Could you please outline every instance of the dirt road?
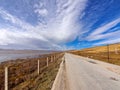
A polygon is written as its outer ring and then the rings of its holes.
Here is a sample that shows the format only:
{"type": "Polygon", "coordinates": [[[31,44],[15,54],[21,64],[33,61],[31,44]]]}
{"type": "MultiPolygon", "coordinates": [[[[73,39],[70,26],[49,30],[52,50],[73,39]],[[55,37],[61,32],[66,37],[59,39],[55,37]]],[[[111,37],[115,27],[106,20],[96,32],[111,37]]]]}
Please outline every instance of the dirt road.
{"type": "Polygon", "coordinates": [[[61,83],[57,83],[57,87],[53,90],[120,90],[120,75],[118,73],[114,72],[114,69],[118,68],[119,73],[120,66],[110,64],[102,62],[96,60],[88,59],[90,58],[85,58],[75,55],[66,53],[65,56],[65,68],[63,68],[62,70],[63,72],[63,69],[65,69],[65,73],[62,73],[60,77],[59,75],[59,79],[61,79],[62,80],[64,76],[64,81],[61,83]],[[63,88],[63,87],[61,89],[60,86],[63,86],[66,87],[67,84],[67,88],[63,88]],[[113,70],[108,69],[107,67],[111,68],[113,70]]]}

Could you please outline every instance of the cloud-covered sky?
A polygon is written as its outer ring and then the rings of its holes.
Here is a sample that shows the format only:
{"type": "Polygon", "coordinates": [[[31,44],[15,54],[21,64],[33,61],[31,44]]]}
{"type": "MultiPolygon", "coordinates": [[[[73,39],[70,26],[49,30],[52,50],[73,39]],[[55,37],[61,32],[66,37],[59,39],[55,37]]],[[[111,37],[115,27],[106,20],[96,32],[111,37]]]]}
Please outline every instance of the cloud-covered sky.
{"type": "Polygon", "coordinates": [[[78,49],[96,46],[105,44],[116,43],[120,42],[120,0],[0,0],[0,48],[13,49],[39,49],[56,50],[73,49],[78,49]]]}

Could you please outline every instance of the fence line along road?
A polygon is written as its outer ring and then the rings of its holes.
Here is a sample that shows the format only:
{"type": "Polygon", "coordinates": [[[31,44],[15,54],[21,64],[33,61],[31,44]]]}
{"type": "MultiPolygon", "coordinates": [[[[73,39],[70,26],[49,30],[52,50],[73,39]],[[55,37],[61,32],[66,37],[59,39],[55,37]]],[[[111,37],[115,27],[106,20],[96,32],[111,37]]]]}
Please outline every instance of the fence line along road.
{"type": "MultiPolygon", "coordinates": [[[[30,63],[31,61],[29,62],[29,61],[27,62],[30,66],[26,68],[30,68],[32,64],[34,67],[36,67],[36,68],[34,68],[35,70],[32,71],[36,71],[36,73],[38,75],[40,74],[40,68],[42,67],[40,66],[40,61],[42,64],[44,61],[46,64],[43,67],[45,66],[45,67],[49,67],[49,63],[54,63],[58,59],[63,57],[63,54],[52,54],[46,57],[45,55],[46,60],[43,60],[42,63],[40,59],[37,60],[33,60],[33,63],[30,63]],[[34,66],[37,65],[37,66],[34,66]],[[35,63],[36,62],[36,64],[35,63]],[[30,64],[29,63],[30,63],[30,64]],[[30,64],[31,64],[31,65],[30,64]]],[[[9,90],[9,82],[11,82],[11,81],[9,81],[9,76],[11,76],[11,74],[10,73],[12,72],[10,70],[13,70],[11,69],[12,66],[7,66],[4,68],[4,74],[5,76],[4,76],[4,90],[9,90]],[[8,74],[10,74],[8,75],[8,74]]],[[[21,68],[22,70],[19,71],[24,71],[25,68],[21,68]]],[[[25,72],[31,72],[29,71],[30,69],[28,69],[28,71],[25,72]]],[[[1,90],[1,87],[0,87],[0,90],[1,90]]],[[[16,69],[16,71],[15,72],[18,70],[16,69]]],[[[33,68],[31,68],[32,70],[33,68]]],[[[17,64],[17,63],[14,63],[17,64]]],[[[22,65],[22,64],[21,65],[22,65]]],[[[34,73],[34,72],[33,72],[34,73]]],[[[15,74],[15,73],[14,73],[15,74]]]]}

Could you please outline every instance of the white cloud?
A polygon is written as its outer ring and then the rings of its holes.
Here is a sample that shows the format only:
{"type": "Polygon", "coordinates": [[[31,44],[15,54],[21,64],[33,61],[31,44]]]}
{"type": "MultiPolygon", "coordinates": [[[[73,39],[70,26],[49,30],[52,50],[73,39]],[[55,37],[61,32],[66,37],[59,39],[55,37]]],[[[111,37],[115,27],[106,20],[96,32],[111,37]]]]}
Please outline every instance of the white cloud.
{"type": "MultiPolygon", "coordinates": [[[[50,4],[49,0],[46,0],[41,3],[37,4],[36,3],[34,7],[35,9],[35,13],[37,13],[38,17],[38,19],[42,19],[42,22],[39,21],[38,24],[39,25],[33,26],[23,20],[22,20],[11,14],[7,11],[3,9],[0,9],[0,15],[4,20],[8,21],[13,24],[12,29],[10,25],[10,27],[1,29],[0,38],[0,44],[1,46],[6,45],[6,47],[14,46],[14,45],[20,46],[21,46],[24,48],[41,49],[61,49],[64,47],[64,49],[67,49],[64,45],[64,44],[72,41],[76,39],[76,38],[79,34],[78,33],[80,29],[81,25],[78,23],[77,22],[77,18],[78,20],[79,16],[85,8],[86,6],[87,0],[74,0],[76,1],[70,0],[59,0],[55,6],[54,3],[51,3],[50,4]],[[21,28],[19,28],[15,27],[17,26],[21,28]]],[[[54,2],[54,0],[52,1],[54,2]]]]}
{"type": "Polygon", "coordinates": [[[120,22],[120,18],[117,19],[102,26],[96,29],[85,38],[86,40],[91,41],[99,40],[104,39],[111,39],[112,38],[113,40],[113,36],[115,39],[115,37],[119,37],[120,37],[120,36],[119,36],[120,32],[119,30],[112,32],[108,32],[109,30],[120,22]],[[105,32],[106,32],[106,33],[105,34],[105,32]]]}
{"type": "Polygon", "coordinates": [[[94,42],[96,43],[92,45],[96,45],[109,44],[120,42],[120,30],[113,31],[109,32],[109,30],[115,26],[119,23],[120,23],[120,18],[117,19],[106,24],[92,31],[94,32],[90,33],[87,37],[86,36],[84,40],[91,41],[95,41],[99,40],[99,42],[94,42]]]}
{"type": "Polygon", "coordinates": [[[88,36],[87,39],[89,41],[99,40],[104,39],[112,39],[114,38],[112,37],[117,38],[115,37],[120,38],[120,31],[119,30],[117,31],[111,32],[109,33],[101,34],[93,36],[88,36]]]}
{"type": "Polygon", "coordinates": [[[91,37],[93,35],[98,35],[102,33],[103,33],[116,25],[120,22],[120,18],[117,19],[105,25],[100,27],[93,31],[93,33],[91,33],[91,37]]]}
{"type": "Polygon", "coordinates": [[[46,17],[48,15],[48,11],[45,7],[44,3],[40,1],[39,3],[34,5],[35,11],[33,11],[39,15],[39,17],[43,16],[41,17],[46,17]]]}
{"type": "MultiPolygon", "coordinates": [[[[85,8],[86,6],[86,2],[88,1],[84,0],[77,0],[73,2],[72,0],[62,0],[58,2],[57,3],[57,7],[56,5],[57,10],[58,11],[54,12],[53,13],[55,13],[56,17],[53,16],[52,18],[51,15],[50,16],[50,20],[47,20],[47,29],[49,29],[48,31],[51,31],[49,32],[50,34],[51,35],[47,35],[48,39],[49,39],[57,43],[64,43],[69,42],[75,40],[78,35],[78,33],[80,30],[81,25],[77,22],[78,18],[79,18],[79,14],[82,14],[82,12],[85,8]]],[[[49,16],[47,17],[48,19],[49,17],[49,16]]],[[[51,14],[52,12],[50,13],[51,14]]]]}
{"type": "Polygon", "coordinates": [[[27,29],[28,31],[33,29],[34,27],[28,23],[27,23],[23,20],[21,20],[15,16],[10,14],[9,12],[1,8],[0,9],[0,15],[4,20],[8,21],[13,24],[20,27],[21,29],[26,31],[27,29]]]}
{"type": "Polygon", "coordinates": [[[110,39],[102,41],[98,43],[93,44],[96,46],[99,45],[105,45],[110,44],[119,43],[120,42],[120,38],[116,38],[114,39],[110,39]]]}
{"type": "Polygon", "coordinates": [[[48,15],[48,11],[45,9],[37,9],[36,8],[35,13],[37,13],[41,16],[43,16],[43,17],[48,15]]]}
{"type": "MultiPolygon", "coordinates": [[[[83,34],[84,35],[88,30],[83,30],[82,27],[81,21],[78,21],[78,19],[83,17],[86,14],[83,12],[86,7],[87,3],[87,0],[74,0],[76,1],[70,0],[43,0],[41,3],[41,0],[38,4],[38,2],[33,6],[34,10],[34,12],[38,17],[38,21],[39,19],[38,25],[34,26],[25,21],[20,19],[16,16],[11,14],[7,11],[3,9],[0,8],[0,15],[4,20],[13,25],[5,28],[0,28],[1,33],[0,34],[0,46],[13,47],[15,44],[17,48],[22,46],[23,48],[42,49],[68,49],[65,45],[66,43],[74,41],[79,35],[80,41],[83,34]]],[[[119,23],[120,22],[120,18],[117,19],[102,26],[96,29],[91,33],[87,36],[83,40],[92,41],[107,39],[98,43],[96,43],[96,45],[104,43],[116,42],[120,36],[119,37],[120,31],[118,31],[106,33],[105,32],[109,31],[109,29],[113,27],[119,23]],[[112,38],[114,37],[115,39],[112,38]]],[[[70,47],[68,48],[72,48],[74,47],[70,47]]]]}

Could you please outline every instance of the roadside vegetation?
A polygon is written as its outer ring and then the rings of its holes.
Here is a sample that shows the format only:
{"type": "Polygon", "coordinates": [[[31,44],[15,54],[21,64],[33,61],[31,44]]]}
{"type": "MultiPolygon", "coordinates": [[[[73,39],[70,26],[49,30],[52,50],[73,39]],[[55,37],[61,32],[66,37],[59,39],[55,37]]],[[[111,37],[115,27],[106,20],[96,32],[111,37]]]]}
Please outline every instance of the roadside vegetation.
{"type": "Polygon", "coordinates": [[[43,55],[37,58],[32,58],[22,59],[12,60],[4,62],[3,61],[0,65],[0,90],[4,90],[4,81],[5,83],[4,79],[5,77],[4,70],[7,65],[8,69],[8,84],[9,90],[51,90],[52,85],[56,76],[57,72],[59,68],[59,66],[61,62],[63,55],[62,53],[53,53],[55,54],[51,54],[43,55]],[[39,67],[40,71],[38,75],[38,59],[39,61],[39,67]],[[48,67],[47,64],[47,57],[48,59],[48,67]]]}
{"type": "Polygon", "coordinates": [[[103,61],[118,65],[120,65],[120,44],[110,44],[112,45],[101,46],[90,48],[79,50],[70,51],[71,53],[82,56],[94,59],[103,61]]]}

